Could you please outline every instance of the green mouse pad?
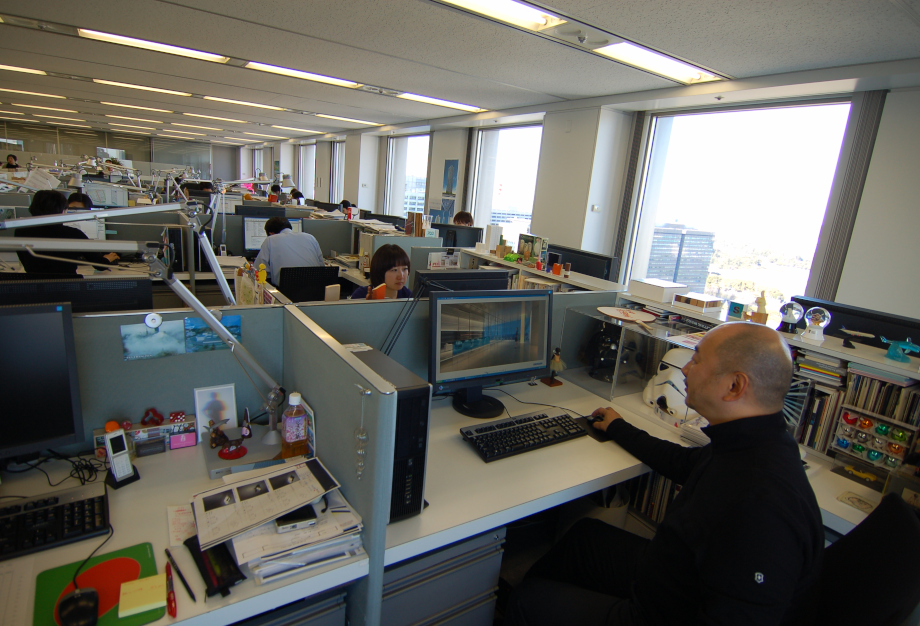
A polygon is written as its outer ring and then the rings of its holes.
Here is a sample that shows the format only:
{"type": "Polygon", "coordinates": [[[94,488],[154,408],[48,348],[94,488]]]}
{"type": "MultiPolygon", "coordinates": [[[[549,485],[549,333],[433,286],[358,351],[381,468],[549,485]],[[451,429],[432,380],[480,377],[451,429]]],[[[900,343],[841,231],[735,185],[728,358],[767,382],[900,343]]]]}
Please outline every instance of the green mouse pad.
{"type": "MultiPolygon", "coordinates": [[[[121,583],[158,574],[151,543],[143,543],[131,547],[93,557],[81,571],[77,579],[79,586],[97,589],[99,597],[99,617],[98,626],[140,626],[161,618],[167,610],[162,607],[120,619],[117,615],[121,583]]],[[[59,599],[73,590],[73,574],[82,561],[43,571],[37,576],[33,620],[33,626],[60,626],[56,610],[59,599]]],[[[87,551],[91,551],[93,542],[86,542],[87,551]]]]}

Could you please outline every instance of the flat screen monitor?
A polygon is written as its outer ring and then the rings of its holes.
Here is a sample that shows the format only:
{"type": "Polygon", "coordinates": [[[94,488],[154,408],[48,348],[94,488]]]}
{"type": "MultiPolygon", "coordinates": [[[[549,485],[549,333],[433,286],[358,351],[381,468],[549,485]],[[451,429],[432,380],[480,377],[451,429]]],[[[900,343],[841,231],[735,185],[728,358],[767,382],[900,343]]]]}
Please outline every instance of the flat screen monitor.
{"type": "Polygon", "coordinates": [[[618,270],[616,257],[609,256],[578,249],[571,248],[550,243],[547,249],[547,253],[555,253],[561,256],[560,264],[571,263],[571,271],[606,280],[610,280],[611,273],[615,274],[618,270]]]}
{"type": "Polygon", "coordinates": [[[479,227],[464,226],[460,225],[433,223],[432,228],[436,229],[443,242],[443,246],[450,248],[454,247],[465,248],[474,248],[476,243],[482,242],[483,234],[483,229],[479,227]]]}
{"type": "Polygon", "coordinates": [[[475,270],[443,269],[441,270],[416,270],[415,275],[415,281],[412,292],[423,297],[429,292],[438,291],[481,291],[506,290],[510,287],[508,283],[509,273],[506,269],[479,269],[475,270]],[[422,289],[428,289],[423,293],[422,289]]]}
{"type": "Polygon", "coordinates": [[[273,206],[266,202],[263,206],[257,206],[237,205],[235,209],[235,213],[242,216],[267,218],[277,216],[282,217],[286,214],[284,207],[278,206],[273,206]]]}
{"type": "Polygon", "coordinates": [[[430,316],[429,380],[436,395],[453,394],[453,406],[460,414],[478,418],[497,418],[504,410],[504,404],[496,398],[483,395],[483,388],[550,375],[552,292],[548,290],[506,290],[500,291],[432,292],[429,298],[430,316]]]}
{"type": "Polygon", "coordinates": [[[376,220],[391,224],[400,228],[405,229],[406,218],[398,216],[392,215],[369,213],[365,219],[376,220]]]}
{"type": "Polygon", "coordinates": [[[332,203],[319,201],[314,201],[314,206],[319,209],[326,211],[333,211],[341,208],[341,204],[332,203]]]}
{"type": "Polygon", "coordinates": [[[0,276],[0,306],[17,305],[30,305],[67,302],[72,311],[78,313],[97,313],[117,311],[153,310],[153,292],[151,278],[134,277],[118,278],[114,277],[54,279],[45,278],[43,274],[26,274],[31,280],[4,280],[0,276]]]}
{"type": "MultiPolygon", "coordinates": [[[[269,218],[251,217],[243,217],[243,226],[244,248],[247,252],[258,252],[267,236],[264,229],[265,224],[269,218]]],[[[292,231],[297,232],[302,232],[302,220],[294,218],[287,220],[291,223],[292,231]]]]}
{"type": "Polygon", "coordinates": [[[46,449],[83,442],[84,438],[71,311],[69,303],[0,307],[0,334],[5,344],[0,353],[3,375],[0,379],[0,395],[3,399],[0,416],[3,432],[0,442],[0,466],[5,461],[23,461],[35,458],[46,449]]]}

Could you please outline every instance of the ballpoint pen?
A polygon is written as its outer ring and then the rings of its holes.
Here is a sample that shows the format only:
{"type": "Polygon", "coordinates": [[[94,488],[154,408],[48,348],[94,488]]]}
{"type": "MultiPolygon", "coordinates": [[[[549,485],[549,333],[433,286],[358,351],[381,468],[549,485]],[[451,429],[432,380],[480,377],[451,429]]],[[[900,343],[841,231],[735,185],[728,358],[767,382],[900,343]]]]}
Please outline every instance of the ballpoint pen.
{"type": "Polygon", "coordinates": [[[177,615],[176,600],[173,584],[172,569],[170,564],[168,561],[165,568],[166,574],[167,596],[167,609],[170,616],[176,619],[177,615]]]}
{"type": "Polygon", "coordinates": [[[170,563],[171,563],[184,587],[193,601],[193,602],[197,602],[196,598],[190,587],[167,547],[165,551],[167,557],[170,563]]]}

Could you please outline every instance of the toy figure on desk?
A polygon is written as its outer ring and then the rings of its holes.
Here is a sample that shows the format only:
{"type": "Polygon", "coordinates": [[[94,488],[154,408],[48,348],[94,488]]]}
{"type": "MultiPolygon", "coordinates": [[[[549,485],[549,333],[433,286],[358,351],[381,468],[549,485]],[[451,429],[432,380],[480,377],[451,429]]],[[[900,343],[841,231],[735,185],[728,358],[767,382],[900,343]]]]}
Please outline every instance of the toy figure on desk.
{"type": "Polygon", "coordinates": [[[223,419],[216,423],[212,420],[209,420],[209,425],[208,429],[209,433],[209,444],[212,449],[222,446],[230,440],[223,432],[222,427],[228,423],[229,419],[223,419]]]}
{"type": "Polygon", "coordinates": [[[909,337],[906,341],[888,340],[883,336],[881,336],[881,342],[891,344],[886,354],[886,358],[899,362],[910,363],[910,358],[907,353],[914,352],[920,352],[920,346],[912,343],[909,337]]]}
{"type": "Polygon", "coordinates": [[[556,375],[564,370],[566,366],[565,365],[561,358],[561,349],[556,347],[550,362],[550,367],[551,373],[550,377],[541,378],[541,382],[551,387],[559,386],[563,384],[562,381],[556,379],[556,375]]]}
{"type": "Polygon", "coordinates": [[[257,282],[260,284],[264,284],[267,279],[267,273],[265,264],[260,264],[257,274],[257,282]]]}
{"type": "Polygon", "coordinates": [[[228,460],[238,459],[246,455],[248,451],[242,444],[245,439],[251,438],[252,434],[248,409],[246,409],[244,415],[243,424],[240,433],[240,437],[233,439],[227,439],[222,448],[217,454],[221,459],[228,460]]]}
{"type": "Polygon", "coordinates": [[[872,338],[876,337],[873,334],[859,331],[849,330],[842,326],[841,325],[840,331],[846,335],[842,344],[843,348],[855,349],[855,345],[852,343],[852,339],[872,338]]]}

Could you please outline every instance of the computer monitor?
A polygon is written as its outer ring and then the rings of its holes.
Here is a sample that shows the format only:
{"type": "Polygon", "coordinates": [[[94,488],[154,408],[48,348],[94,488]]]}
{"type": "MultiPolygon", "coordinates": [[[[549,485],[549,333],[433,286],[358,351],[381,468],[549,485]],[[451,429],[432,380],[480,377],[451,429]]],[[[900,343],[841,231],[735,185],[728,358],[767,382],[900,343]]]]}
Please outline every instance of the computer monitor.
{"type": "Polygon", "coordinates": [[[98,313],[116,311],[148,311],[153,309],[153,292],[151,279],[146,277],[99,277],[59,279],[48,279],[42,274],[27,274],[31,280],[6,280],[0,277],[0,307],[10,305],[16,306],[66,302],[74,313],[98,313]]]}
{"type": "Polygon", "coordinates": [[[0,353],[0,365],[4,374],[0,379],[0,395],[3,399],[2,424],[3,435],[0,439],[0,468],[11,460],[18,462],[36,458],[44,449],[84,442],[84,437],[74,338],[70,304],[52,304],[0,307],[0,334],[4,339],[4,348],[0,353]]]}
{"type": "Polygon", "coordinates": [[[315,207],[325,211],[330,211],[341,210],[341,204],[318,201],[314,201],[314,205],[315,207]]]}
{"type": "Polygon", "coordinates": [[[388,223],[403,229],[405,228],[406,218],[393,215],[369,213],[365,219],[376,220],[383,222],[388,223]]]}
{"type": "Polygon", "coordinates": [[[504,404],[496,398],[483,395],[483,388],[550,375],[552,294],[551,290],[506,290],[499,291],[432,292],[429,298],[430,333],[429,366],[429,379],[435,395],[453,394],[453,408],[464,415],[477,418],[496,418],[504,411],[504,404]]]}
{"type": "Polygon", "coordinates": [[[610,275],[618,273],[617,258],[600,254],[550,243],[546,252],[559,254],[561,258],[560,264],[571,263],[571,271],[606,280],[611,280],[610,275]]]}
{"type": "Polygon", "coordinates": [[[508,279],[509,272],[505,269],[480,269],[474,270],[443,269],[439,270],[416,270],[413,294],[422,294],[422,289],[427,288],[427,292],[438,291],[482,291],[505,290],[509,288],[508,279]]]}
{"type": "MultiPolygon", "coordinates": [[[[244,248],[246,252],[258,252],[261,248],[262,244],[267,237],[264,228],[268,218],[252,217],[243,217],[243,228],[244,248]]],[[[290,218],[287,220],[291,223],[292,231],[297,232],[302,232],[302,219],[290,218]]]]}
{"type": "Polygon", "coordinates": [[[268,218],[277,216],[282,217],[286,214],[283,206],[276,206],[266,203],[262,206],[247,206],[244,201],[244,205],[237,205],[235,209],[235,214],[243,216],[268,218]]]}
{"type": "Polygon", "coordinates": [[[443,246],[447,247],[474,248],[476,243],[482,242],[483,238],[483,229],[479,227],[434,223],[430,226],[438,231],[438,235],[443,239],[443,246]]]}

